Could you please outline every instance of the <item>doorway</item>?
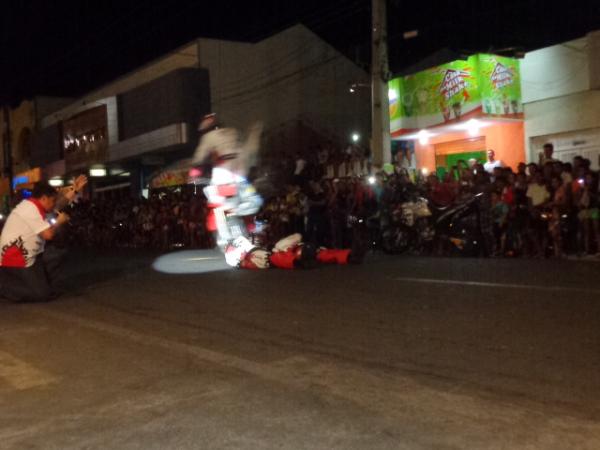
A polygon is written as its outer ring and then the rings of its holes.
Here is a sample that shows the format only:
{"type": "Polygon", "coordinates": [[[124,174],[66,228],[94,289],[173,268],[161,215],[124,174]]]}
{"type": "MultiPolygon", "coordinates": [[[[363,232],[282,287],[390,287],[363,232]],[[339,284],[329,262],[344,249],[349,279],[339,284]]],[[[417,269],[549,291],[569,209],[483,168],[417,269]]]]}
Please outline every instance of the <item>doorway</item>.
{"type": "Polygon", "coordinates": [[[434,144],[435,157],[436,163],[436,172],[439,178],[442,180],[446,173],[451,170],[453,166],[456,166],[458,162],[462,160],[467,164],[469,160],[473,159],[482,164],[486,162],[486,138],[484,136],[472,138],[452,141],[434,144]]]}

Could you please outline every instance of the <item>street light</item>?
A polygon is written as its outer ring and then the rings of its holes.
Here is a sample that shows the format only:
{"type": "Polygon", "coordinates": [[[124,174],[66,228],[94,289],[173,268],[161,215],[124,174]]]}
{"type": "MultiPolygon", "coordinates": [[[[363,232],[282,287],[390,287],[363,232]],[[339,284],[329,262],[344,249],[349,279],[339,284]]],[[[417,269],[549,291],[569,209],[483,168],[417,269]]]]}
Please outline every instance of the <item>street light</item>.
{"type": "Polygon", "coordinates": [[[474,119],[470,119],[467,123],[467,129],[469,136],[474,137],[478,135],[479,133],[480,123],[478,120],[474,119]]]}
{"type": "Polygon", "coordinates": [[[353,133],[351,137],[352,141],[355,143],[357,143],[360,139],[360,135],[357,133],[353,133]]]}
{"type": "Polygon", "coordinates": [[[360,88],[371,88],[371,86],[370,84],[360,83],[354,83],[350,85],[349,90],[350,93],[354,93],[360,88]]]}
{"type": "Polygon", "coordinates": [[[54,187],[59,187],[64,186],[64,180],[63,180],[60,178],[53,178],[48,181],[49,184],[54,187]]]}
{"type": "Polygon", "coordinates": [[[422,145],[427,145],[429,142],[430,133],[426,130],[422,129],[417,134],[419,142],[422,145]]]}
{"type": "Polygon", "coordinates": [[[105,168],[101,167],[97,167],[95,168],[91,168],[89,171],[89,175],[92,177],[105,177],[107,174],[107,172],[105,168]]]}

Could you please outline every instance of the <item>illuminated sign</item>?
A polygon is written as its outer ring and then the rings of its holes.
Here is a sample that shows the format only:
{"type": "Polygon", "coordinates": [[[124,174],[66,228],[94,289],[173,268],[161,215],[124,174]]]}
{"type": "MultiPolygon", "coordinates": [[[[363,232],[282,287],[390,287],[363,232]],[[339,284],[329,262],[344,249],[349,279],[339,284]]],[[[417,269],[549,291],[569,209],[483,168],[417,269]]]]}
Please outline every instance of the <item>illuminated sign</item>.
{"type": "Polygon", "coordinates": [[[13,190],[15,189],[17,185],[30,183],[29,182],[29,177],[27,176],[17,176],[13,178],[13,190]]]}
{"type": "Polygon", "coordinates": [[[14,176],[12,182],[12,189],[14,190],[17,188],[23,188],[24,185],[28,186],[41,180],[41,168],[35,168],[24,172],[22,172],[14,176]]]}
{"type": "Polygon", "coordinates": [[[390,114],[390,128],[393,136],[398,136],[434,126],[484,116],[511,118],[523,118],[522,112],[519,63],[517,59],[487,54],[477,54],[463,60],[458,60],[422,71],[417,73],[394,79],[389,82],[390,114]]]}

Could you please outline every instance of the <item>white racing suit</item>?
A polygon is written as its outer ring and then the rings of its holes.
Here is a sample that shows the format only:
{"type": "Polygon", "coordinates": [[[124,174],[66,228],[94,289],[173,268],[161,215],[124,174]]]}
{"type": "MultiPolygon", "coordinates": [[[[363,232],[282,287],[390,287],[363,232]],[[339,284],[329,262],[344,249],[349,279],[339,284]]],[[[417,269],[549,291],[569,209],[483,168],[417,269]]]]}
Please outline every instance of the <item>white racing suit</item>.
{"type": "Polygon", "coordinates": [[[270,267],[270,253],[263,248],[258,247],[253,244],[243,235],[228,243],[224,250],[225,258],[228,265],[239,268],[260,269],[265,269],[270,267]]]}
{"type": "Polygon", "coordinates": [[[210,209],[207,221],[207,229],[216,233],[217,246],[225,253],[227,264],[238,267],[241,261],[253,247],[248,238],[248,233],[244,219],[257,213],[262,205],[263,201],[252,185],[245,177],[248,167],[248,162],[257,150],[262,126],[256,125],[250,129],[247,140],[243,144],[239,140],[239,134],[235,129],[229,128],[216,129],[205,134],[202,138],[193,157],[192,164],[203,164],[209,157],[213,165],[210,184],[203,189],[210,209]]]}

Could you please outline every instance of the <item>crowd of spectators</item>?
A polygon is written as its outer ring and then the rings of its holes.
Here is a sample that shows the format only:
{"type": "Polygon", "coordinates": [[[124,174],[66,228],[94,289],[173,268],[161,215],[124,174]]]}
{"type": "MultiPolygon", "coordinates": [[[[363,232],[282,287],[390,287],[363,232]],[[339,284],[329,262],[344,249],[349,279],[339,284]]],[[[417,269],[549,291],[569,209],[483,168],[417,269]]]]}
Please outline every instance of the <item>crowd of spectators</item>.
{"type": "MultiPolygon", "coordinates": [[[[271,241],[296,232],[318,245],[341,248],[352,246],[357,222],[363,223],[371,234],[370,241],[377,242],[382,217],[392,204],[398,204],[415,195],[426,198],[435,218],[435,210],[463,202],[481,193],[481,230],[486,246],[484,254],[491,256],[561,257],[567,255],[587,256],[600,254],[599,176],[588,160],[578,156],[569,164],[552,158],[552,146],[547,146],[539,163],[519,164],[516,170],[504,166],[488,151],[488,162],[460,161],[445,172],[429,174],[397,164],[391,170],[376,172],[369,166],[367,156],[355,146],[335,153],[329,148],[317,149],[311,158],[299,154],[288,165],[284,183],[271,189],[256,222],[268,225],[263,230],[264,237],[271,241]]],[[[150,198],[135,199],[127,197],[80,200],[74,209],[68,239],[77,245],[103,248],[126,247],[165,250],[176,248],[208,248],[213,246],[213,238],[204,225],[208,208],[202,190],[193,186],[182,186],[175,188],[151,191],[150,198]]]]}
{"type": "Polygon", "coordinates": [[[434,213],[431,220],[435,220],[435,212],[469,200],[480,193],[479,221],[484,245],[483,255],[492,256],[563,257],[568,255],[591,256],[600,254],[599,173],[593,170],[590,160],[577,156],[570,164],[553,159],[553,147],[546,145],[538,163],[519,164],[515,171],[495,159],[493,150],[488,151],[487,163],[461,160],[444,172],[425,175],[423,171],[411,170],[396,164],[391,172],[367,176],[361,171],[350,172],[344,178],[327,176],[324,164],[313,166],[297,160],[295,176],[282,195],[273,197],[263,208],[261,217],[269,223],[274,234],[279,235],[289,232],[303,232],[307,239],[323,245],[346,246],[351,242],[353,221],[360,220],[377,228],[374,233],[381,232],[379,219],[396,204],[411,200],[415,195],[425,197],[434,213]]]}
{"type": "Polygon", "coordinates": [[[432,205],[444,206],[459,202],[477,193],[484,193],[482,214],[489,216],[482,222],[491,224],[483,232],[493,238],[488,250],[491,255],[523,255],[532,257],[578,255],[595,255],[600,252],[598,171],[592,170],[590,161],[579,156],[575,157],[571,163],[564,163],[553,158],[553,147],[548,143],[538,163],[520,163],[514,171],[498,162],[490,164],[490,159],[494,162],[493,150],[488,152],[488,163],[484,164],[461,161],[440,179],[434,175],[427,177],[427,193],[432,205]]]}
{"type": "Polygon", "coordinates": [[[358,220],[365,220],[377,213],[377,203],[375,191],[366,181],[364,177],[349,177],[340,179],[304,180],[295,184],[288,184],[282,194],[271,198],[266,202],[258,216],[258,220],[268,225],[266,232],[268,241],[275,241],[280,237],[295,233],[302,233],[306,241],[312,242],[320,246],[336,248],[349,248],[355,238],[355,225],[358,220]]]}
{"type": "Polygon", "coordinates": [[[206,209],[206,200],[200,191],[184,187],[153,192],[149,198],[134,199],[126,196],[101,198],[92,200],[83,199],[77,202],[72,212],[72,219],[69,226],[69,232],[64,234],[69,243],[82,247],[107,248],[148,248],[162,250],[181,247],[192,248],[207,248],[213,245],[211,234],[205,230],[206,209]]]}

